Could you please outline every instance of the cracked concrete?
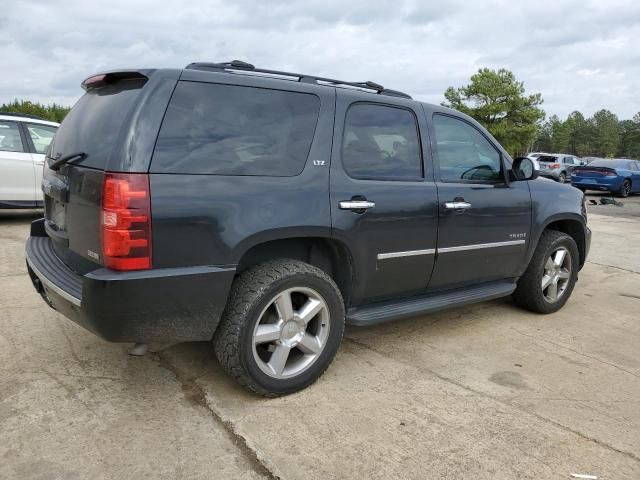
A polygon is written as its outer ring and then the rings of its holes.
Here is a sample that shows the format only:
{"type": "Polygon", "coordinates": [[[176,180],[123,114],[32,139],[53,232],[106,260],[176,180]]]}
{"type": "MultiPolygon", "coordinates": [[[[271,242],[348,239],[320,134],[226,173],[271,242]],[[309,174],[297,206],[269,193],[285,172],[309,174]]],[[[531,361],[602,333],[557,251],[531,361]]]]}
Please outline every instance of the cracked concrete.
{"type": "Polygon", "coordinates": [[[640,256],[632,245],[640,245],[640,220],[599,215],[591,213],[590,223],[594,231],[593,252],[570,302],[557,314],[542,317],[518,309],[505,299],[366,329],[348,328],[338,358],[319,382],[305,391],[280,399],[262,399],[244,392],[221,372],[207,343],[177,344],[140,358],[126,356],[127,346],[105,343],[50,310],[32,290],[22,259],[23,240],[28,234],[28,216],[0,214],[0,478],[280,478],[284,479],[311,478],[506,478],[569,478],[570,472],[590,473],[601,478],[640,479],[640,323],[638,319],[640,256]]]}

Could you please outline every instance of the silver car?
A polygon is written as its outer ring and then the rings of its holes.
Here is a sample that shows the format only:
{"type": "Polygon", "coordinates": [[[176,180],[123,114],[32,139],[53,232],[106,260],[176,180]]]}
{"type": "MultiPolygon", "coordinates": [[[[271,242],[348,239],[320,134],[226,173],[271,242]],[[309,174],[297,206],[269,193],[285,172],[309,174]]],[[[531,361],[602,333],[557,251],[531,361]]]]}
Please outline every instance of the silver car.
{"type": "Polygon", "coordinates": [[[552,154],[546,154],[538,156],[537,160],[539,164],[539,174],[544,177],[551,178],[561,183],[564,183],[570,180],[571,172],[575,167],[583,165],[585,164],[576,157],[572,155],[560,153],[556,153],[552,154]]]}

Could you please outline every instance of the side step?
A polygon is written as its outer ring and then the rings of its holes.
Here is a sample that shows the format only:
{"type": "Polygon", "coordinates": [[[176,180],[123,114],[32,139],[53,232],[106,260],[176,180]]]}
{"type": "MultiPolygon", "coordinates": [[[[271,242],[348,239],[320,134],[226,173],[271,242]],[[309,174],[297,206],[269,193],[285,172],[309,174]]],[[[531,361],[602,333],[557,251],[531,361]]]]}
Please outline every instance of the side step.
{"type": "Polygon", "coordinates": [[[356,308],[349,309],[347,313],[347,324],[359,326],[367,326],[410,317],[494,299],[510,295],[517,287],[514,279],[488,283],[483,285],[453,290],[386,302],[375,303],[356,308]]]}

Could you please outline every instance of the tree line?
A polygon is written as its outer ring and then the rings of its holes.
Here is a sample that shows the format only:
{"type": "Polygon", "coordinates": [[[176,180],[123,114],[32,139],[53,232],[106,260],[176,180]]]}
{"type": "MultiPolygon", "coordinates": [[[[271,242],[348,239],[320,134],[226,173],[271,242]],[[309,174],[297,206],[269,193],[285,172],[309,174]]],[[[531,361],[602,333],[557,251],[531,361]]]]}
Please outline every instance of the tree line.
{"type": "Polygon", "coordinates": [[[590,156],[610,158],[615,157],[640,158],[640,111],[630,120],[619,120],[617,116],[608,110],[604,109],[597,112],[591,117],[587,119],[580,111],[574,111],[564,121],[554,114],[541,125],[533,145],[533,149],[538,151],[570,153],[582,157],[590,156]]]}
{"type": "Polygon", "coordinates": [[[20,113],[23,114],[32,115],[47,120],[60,123],[71,109],[71,107],[62,106],[54,103],[48,104],[43,104],[36,102],[32,102],[28,100],[17,100],[17,99],[12,102],[0,105],[0,112],[20,113]]]}
{"type": "MultiPolygon", "coordinates": [[[[587,119],[580,111],[574,111],[564,121],[554,114],[545,121],[546,115],[542,108],[543,100],[541,93],[526,94],[523,82],[518,81],[511,71],[505,69],[493,70],[484,67],[471,77],[469,84],[458,88],[450,87],[444,92],[445,100],[441,105],[461,111],[476,119],[496,138],[512,156],[523,155],[530,151],[541,151],[573,154],[577,156],[616,157],[640,158],[640,111],[631,120],[619,120],[617,116],[604,108],[587,119]]],[[[11,103],[0,105],[0,111],[30,114],[52,121],[61,122],[71,108],[53,103],[47,105],[27,100],[15,100],[11,103]]]]}
{"type": "Polygon", "coordinates": [[[541,93],[526,94],[523,82],[517,81],[513,73],[505,69],[493,70],[485,68],[473,75],[469,84],[460,88],[449,87],[444,94],[446,100],[442,105],[464,112],[482,124],[503,146],[512,155],[523,155],[531,151],[541,151],[573,154],[577,156],[616,157],[640,158],[640,111],[630,120],[619,120],[617,116],[608,110],[603,109],[588,118],[578,111],[573,111],[564,121],[554,114],[545,121],[545,113],[541,106],[543,102],[541,93]]]}

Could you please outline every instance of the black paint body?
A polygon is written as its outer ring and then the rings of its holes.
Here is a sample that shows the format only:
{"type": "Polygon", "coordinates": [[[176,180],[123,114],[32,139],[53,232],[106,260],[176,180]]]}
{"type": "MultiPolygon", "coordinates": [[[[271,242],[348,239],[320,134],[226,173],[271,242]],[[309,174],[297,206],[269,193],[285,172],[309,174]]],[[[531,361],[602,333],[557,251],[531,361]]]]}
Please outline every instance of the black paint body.
{"type": "MultiPolygon", "coordinates": [[[[514,283],[526,268],[542,231],[553,222],[571,224],[581,251],[581,266],[588,252],[590,234],[582,210],[582,193],[572,187],[545,180],[511,181],[506,174],[512,162],[508,154],[477,122],[458,112],[409,99],[323,85],[253,76],[185,69],[143,71],[149,79],[122,124],[117,146],[101,168],[90,165],[66,165],[56,173],[45,168],[45,178],[63,186],[47,195],[45,221],[34,225],[32,242],[48,236],[59,263],[51,261],[28,245],[29,269],[37,289],[62,313],[109,341],[136,341],[209,340],[215,331],[235,275],[250,259],[259,258],[260,247],[293,239],[276,252],[295,254],[295,243],[333,246],[325,252],[342,252],[332,269],[342,269],[340,284],[350,313],[362,311],[380,302],[399,302],[504,281],[514,283]],[[311,148],[303,172],[293,177],[188,174],[154,170],[153,151],[167,106],[178,81],[205,82],[309,93],[320,98],[320,112],[311,148]],[[405,108],[415,116],[419,131],[424,177],[413,181],[368,180],[351,178],[343,167],[341,153],[345,116],[351,105],[363,102],[405,108]],[[151,195],[153,270],[134,272],[114,272],[102,267],[100,258],[100,209],[104,171],[149,173],[151,195]],[[434,112],[457,117],[476,127],[501,152],[506,181],[496,185],[441,182],[437,166],[435,142],[431,119],[434,112]],[[74,306],[38,277],[58,278],[53,270],[62,268],[81,287],[81,306],[74,306]],[[437,249],[508,241],[515,237],[525,242],[504,247],[439,253],[437,249]],[[64,194],[64,231],[56,230],[51,198],[64,194]],[[365,199],[375,202],[375,207],[365,212],[339,209],[339,201],[365,199]],[[379,253],[433,250],[434,253],[378,260],[379,253]],[[443,203],[462,198],[473,206],[462,213],[445,209],[443,203]]],[[[459,293],[446,298],[462,298],[459,293]]]]}

